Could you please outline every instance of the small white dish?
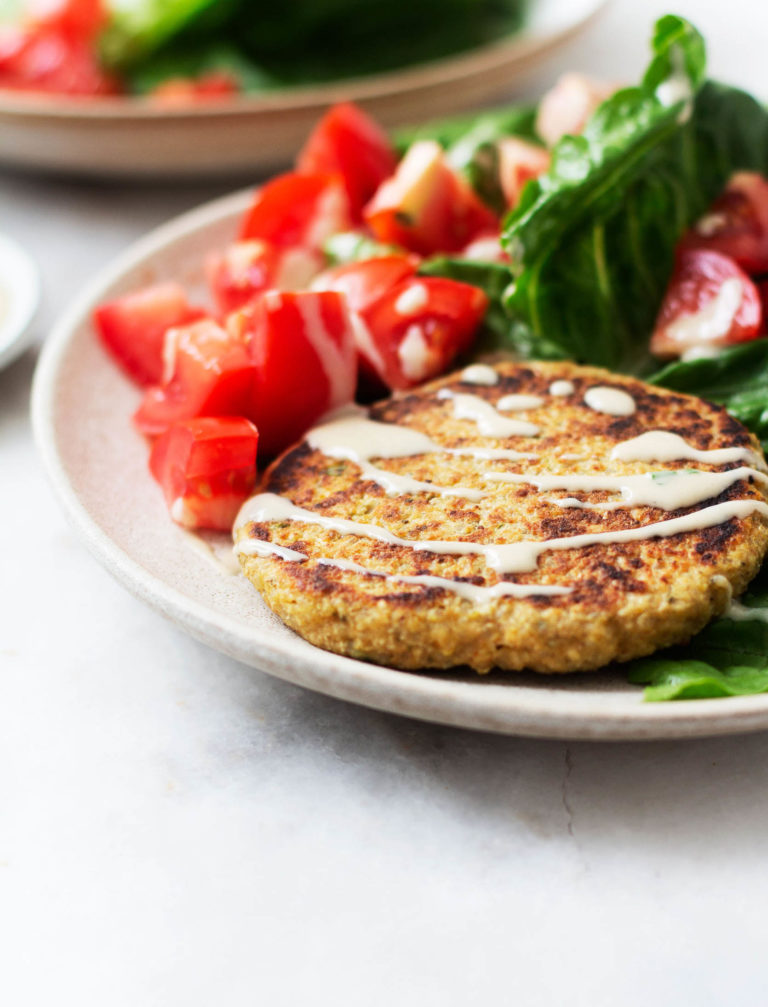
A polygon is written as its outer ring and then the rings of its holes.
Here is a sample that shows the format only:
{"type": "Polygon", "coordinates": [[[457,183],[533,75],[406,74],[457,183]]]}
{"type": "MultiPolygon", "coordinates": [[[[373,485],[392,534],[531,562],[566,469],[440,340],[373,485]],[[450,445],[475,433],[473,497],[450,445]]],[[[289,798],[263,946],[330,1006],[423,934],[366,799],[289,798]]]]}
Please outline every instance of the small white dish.
{"type": "Polygon", "coordinates": [[[29,345],[32,334],[32,322],[40,300],[40,281],[38,269],[33,259],[16,242],[0,233],[0,368],[5,367],[18,357],[29,345]]]}
{"type": "Polygon", "coordinates": [[[430,721],[502,733],[561,738],[617,740],[689,737],[736,733],[768,728],[768,695],[665,703],[643,703],[641,689],[628,685],[621,666],[590,675],[545,676],[508,674],[478,676],[469,671],[409,673],[320,651],[283,626],[244,577],[227,573],[200,541],[173,524],[147,468],[147,446],[129,423],[141,394],[119,371],[100,346],[91,325],[91,312],[97,303],[158,280],[175,279],[189,285],[202,284],[204,253],[231,240],[251,197],[248,191],[221,199],[183,216],[145,237],[94,280],[62,319],[45,344],[33,386],[33,417],[37,444],[58,497],[78,533],[103,565],[134,593],[199,640],[261,670],[314,690],[367,706],[430,721]]]}

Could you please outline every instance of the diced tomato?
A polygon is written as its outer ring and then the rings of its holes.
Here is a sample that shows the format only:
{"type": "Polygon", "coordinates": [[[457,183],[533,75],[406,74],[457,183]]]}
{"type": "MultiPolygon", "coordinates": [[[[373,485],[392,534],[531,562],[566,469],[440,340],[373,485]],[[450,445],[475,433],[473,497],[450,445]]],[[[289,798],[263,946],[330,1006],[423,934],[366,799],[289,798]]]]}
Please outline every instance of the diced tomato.
{"type": "Polygon", "coordinates": [[[168,105],[183,105],[200,101],[216,100],[234,95],[241,91],[240,81],[233,75],[224,71],[212,71],[197,78],[176,77],[165,80],[150,91],[148,96],[154,101],[168,105]]]}
{"type": "Polygon", "coordinates": [[[563,135],[579,135],[596,108],[616,90],[616,86],[603,81],[598,81],[577,73],[566,73],[560,77],[554,86],[544,96],[539,104],[536,122],[536,131],[549,147],[554,146],[563,135]]]}
{"type": "Polygon", "coordinates": [[[543,148],[514,137],[508,137],[501,140],[497,145],[499,161],[499,179],[506,203],[509,208],[515,207],[519,201],[522,190],[529,180],[536,178],[548,170],[550,162],[550,153],[543,148]]]}
{"type": "Polygon", "coordinates": [[[250,416],[254,389],[255,368],[245,342],[210,319],[204,319],[191,325],[167,330],[164,351],[166,372],[162,384],[150,387],[134,417],[135,424],[142,433],[153,436],[163,433],[174,422],[201,416],[250,416]]]}
{"type": "Polygon", "coordinates": [[[356,355],[349,312],[344,296],[334,291],[279,292],[272,289],[228,318],[228,327],[235,336],[247,340],[255,371],[254,393],[248,416],[256,422],[260,433],[260,453],[266,457],[274,456],[301,436],[320,416],[353,400],[356,382],[356,355]]]}
{"type": "Polygon", "coordinates": [[[94,312],[95,325],[104,344],[127,374],[141,385],[154,384],[161,381],[163,374],[163,351],[165,334],[169,328],[186,325],[203,317],[205,313],[200,309],[190,306],[183,288],[176,283],[168,282],[148,287],[100,305],[94,312]]]}
{"type": "Polygon", "coordinates": [[[363,216],[379,241],[396,244],[424,255],[439,251],[456,252],[481,233],[498,229],[498,219],[479,199],[465,180],[450,168],[439,145],[432,141],[419,141],[411,146],[392,177],[383,183],[365,209],[363,216]]]}
{"type": "Polygon", "coordinates": [[[707,250],[688,250],[680,255],[662,304],[650,345],[651,352],[660,358],[677,357],[690,350],[716,348],[753,339],[759,334],[762,326],[762,311],[759,293],[750,279],[734,261],[718,252],[707,250]]]}
{"type": "Polygon", "coordinates": [[[176,522],[186,527],[229,531],[240,507],[250,494],[255,483],[258,430],[250,421],[241,417],[201,417],[175,423],[153,444],[149,463],[151,472],[162,488],[171,515],[176,522]]]}
{"type": "Polygon", "coordinates": [[[329,268],[313,281],[313,289],[334,290],[345,295],[349,307],[353,313],[353,326],[362,379],[379,391],[383,391],[377,379],[382,379],[386,369],[384,361],[367,327],[362,320],[369,309],[396,285],[407,278],[414,275],[419,261],[416,256],[386,256],[329,268]]]}
{"type": "Polygon", "coordinates": [[[385,385],[392,390],[408,388],[444,372],[455,358],[470,347],[488,304],[487,295],[477,287],[445,278],[414,276],[399,282],[360,315],[367,334],[376,351],[376,357],[371,359],[385,385]]]}
{"type": "Polygon", "coordinates": [[[710,249],[731,257],[748,273],[754,274],[768,271],[768,180],[755,173],[741,172],[732,176],[726,188],[707,213],[684,236],[680,244],[681,249],[710,249]]]}
{"type": "Polygon", "coordinates": [[[351,309],[359,313],[365,311],[395,285],[415,273],[419,260],[416,256],[384,256],[328,268],[313,281],[313,290],[335,290],[344,294],[351,309]]]}
{"type": "Polygon", "coordinates": [[[256,239],[266,241],[283,248],[301,246],[319,250],[328,236],[351,228],[349,207],[343,180],[339,175],[291,173],[278,176],[256,191],[253,203],[245,217],[240,235],[240,240],[256,239]]]}
{"type": "Polygon", "coordinates": [[[118,93],[120,88],[117,80],[102,69],[90,41],[75,37],[64,31],[36,25],[24,26],[6,25],[0,27],[0,88],[75,95],[106,95],[118,93]]]}
{"type": "Polygon", "coordinates": [[[358,222],[362,219],[362,209],[379,187],[396,169],[397,159],[386,134],[374,121],[353,104],[341,103],[331,108],[316,125],[298,156],[296,163],[297,171],[305,173],[338,173],[344,182],[353,219],[358,222]]]}
{"type": "Polygon", "coordinates": [[[102,0],[27,0],[26,7],[29,23],[62,32],[73,38],[89,42],[93,41],[106,23],[109,15],[102,0]]]}
{"type": "Polygon", "coordinates": [[[221,313],[226,314],[241,307],[267,289],[304,289],[321,269],[324,261],[320,252],[303,248],[279,248],[267,242],[256,240],[236,242],[229,246],[219,255],[211,256],[206,263],[208,281],[221,313]]]}

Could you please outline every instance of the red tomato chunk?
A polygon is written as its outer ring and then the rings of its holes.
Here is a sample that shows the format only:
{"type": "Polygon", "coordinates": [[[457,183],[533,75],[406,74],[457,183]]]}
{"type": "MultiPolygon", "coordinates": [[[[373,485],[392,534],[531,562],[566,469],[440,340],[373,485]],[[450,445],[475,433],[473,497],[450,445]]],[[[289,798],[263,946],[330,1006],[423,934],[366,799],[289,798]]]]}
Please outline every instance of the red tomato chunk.
{"type": "Polygon", "coordinates": [[[228,318],[228,328],[235,338],[246,341],[254,368],[254,386],[249,410],[245,414],[255,421],[260,431],[260,453],[266,457],[273,456],[298,439],[321,415],[353,401],[357,372],[355,345],[348,307],[343,296],[333,291],[280,292],[272,290],[228,318]]]}
{"type": "Polygon", "coordinates": [[[169,328],[188,324],[203,317],[205,312],[189,305],[185,292],[179,284],[169,282],[155,285],[115,299],[98,306],[94,313],[94,323],[103,343],[126,373],[137,382],[144,385],[160,383],[163,375],[163,350],[165,334],[169,328]]]}
{"type": "Polygon", "coordinates": [[[448,279],[416,276],[417,260],[410,258],[388,256],[336,267],[321,274],[314,284],[344,293],[350,308],[356,316],[354,330],[363,379],[370,381],[376,379],[388,389],[406,388],[435,376],[447,368],[457,355],[469,348],[488,304],[485,294],[476,287],[448,279]]]}
{"type": "Polygon", "coordinates": [[[173,520],[186,527],[229,531],[240,507],[250,494],[255,483],[258,430],[252,423],[241,417],[202,417],[174,423],[154,444],[150,457],[150,470],[162,489],[173,520]]]}
{"type": "Polygon", "coordinates": [[[598,106],[616,90],[616,86],[603,81],[598,81],[577,73],[565,73],[544,96],[539,104],[536,120],[536,132],[551,148],[565,135],[579,135],[598,106]]]}
{"type": "Polygon", "coordinates": [[[19,25],[0,25],[0,87],[43,92],[93,96],[114,94],[119,91],[118,81],[100,67],[94,40],[107,18],[103,4],[98,0],[62,0],[62,2],[29,5],[27,21],[19,25]]]}
{"type": "MultiPolygon", "coordinates": [[[[416,274],[423,254],[475,248],[480,257],[504,258],[499,245],[499,222],[460,175],[451,169],[437,143],[417,142],[399,165],[384,133],[353,105],[331,108],[310,137],[298,158],[298,170],[278,176],[256,191],[236,242],[208,258],[206,272],[218,319],[189,304],[181,286],[166,282],[110,301],[95,310],[94,319],[102,341],[133,380],[149,386],[133,419],[139,431],[155,439],[149,466],[162,487],[174,520],[188,527],[227,529],[254,484],[256,456],[269,460],[294,443],[324,415],[353,401],[359,377],[378,390],[408,388],[445,371],[471,344],[489,303],[483,291],[466,283],[416,274]],[[393,253],[320,271],[326,260],[322,247],[329,236],[349,231],[356,224],[361,235],[396,247],[393,253]]],[[[509,201],[546,160],[546,153],[525,145],[506,151],[509,201]]]]}
{"type": "Polygon", "coordinates": [[[296,166],[298,171],[304,173],[338,173],[343,180],[354,222],[361,222],[363,208],[378,188],[396,169],[396,157],[387,136],[376,123],[351,103],[342,103],[331,108],[315,127],[298,156],[296,166]]]}
{"type": "Polygon", "coordinates": [[[683,237],[680,246],[683,250],[698,249],[708,249],[729,256],[749,274],[768,272],[768,181],[756,173],[741,172],[734,175],[726,188],[707,213],[683,237]]]}
{"type": "Polygon", "coordinates": [[[449,167],[439,144],[433,141],[419,141],[412,145],[398,166],[394,175],[382,184],[364,211],[365,220],[378,240],[403,247],[423,255],[439,252],[457,252],[480,234],[498,231],[498,219],[479,199],[466,181],[449,167]]]}
{"type": "Polygon", "coordinates": [[[659,313],[650,346],[652,354],[669,359],[698,349],[704,352],[755,338],[760,334],[763,318],[759,293],[750,279],[732,259],[715,251],[705,250],[689,250],[681,253],[659,313]]]}
{"type": "Polygon", "coordinates": [[[471,285],[443,278],[414,276],[395,285],[362,315],[362,320],[378,353],[379,361],[379,375],[387,387],[392,390],[408,388],[443,373],[459,355],[469,349],[488,305],[488,298],[482,290],[471,285]]]}
{"type": "Polygon", "coordinates": [[[279,176],[258,189],[241,228],[240,240],[259,239],[282,248],[301,246],[318,250],[329,236],[349,229],[352,225],[347,197],[342,176],[335,174],[305,174],[291,172],[279,176]]]}
{"type": "Polygon", "coordinates": [[[267,289],[301,289],[307,286],[323,266],[323,258],[319,252],[300,247],[290,248],[279,248],[265,241],[251,240],[234,243],[229,246],[219,255],[211,256],[206,265],[208,281],[218,308],[224,315],[243,306],[267,289]]]}
{"type": "Polygon", "coordinates": [[[252,402],[255,368],[245,342],[210,319],[204,319],[189,326],[171,329],[166,333],[165,351],[166,372],[162,385],[150,387],[134,417],[135,424],[142,433],[153,436],[163,433],[175,421],[201,416],[249,416],[252,402]]]}
{"type": "Polygon", "coordinates": [[[550,163],[550,153],[543,148],[514,137],[507,137],[498,142],[499,172],[499,180],[507,207],[514,208],[518,203],[525,184],[548,170],[550,163]]]}

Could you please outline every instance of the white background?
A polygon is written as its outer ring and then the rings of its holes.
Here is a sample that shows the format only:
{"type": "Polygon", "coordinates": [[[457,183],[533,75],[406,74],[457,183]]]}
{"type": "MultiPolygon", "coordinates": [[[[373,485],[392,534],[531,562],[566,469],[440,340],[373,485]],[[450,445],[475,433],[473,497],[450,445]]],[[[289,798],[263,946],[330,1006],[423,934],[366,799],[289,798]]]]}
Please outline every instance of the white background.
{"type": "MultiPolygon", "coordinates": [[[[564,1005],[750,1005],[764,1002],[768,885],[768,736],[657,744],[570,744],[495,737],[411,722],[342,704],[269,678],[196,644],[131,597],[86,554],[60,515],[35,456],[27,413],[34,349],[0,376],[0,1002],[7,1006],[152,1007],[331,1005],[446,1007],[477,1004],[564,1005]]],[[[54,180],[0,174],[0,227],[25,244],[40,262],[46,288],[37,341],[91,273],[143,231],[231,186],[143,186],[54,180]]],[[[768,9],[756,0],[680,1],[674,9],[692,17],[708,37],[713,74],[767,94],[768,9]]],[[[540,86],[568,66],[633,80],[644,62],[650,23],[667,5],[618,0],[597,26],[546,64],[540,86]]]]}

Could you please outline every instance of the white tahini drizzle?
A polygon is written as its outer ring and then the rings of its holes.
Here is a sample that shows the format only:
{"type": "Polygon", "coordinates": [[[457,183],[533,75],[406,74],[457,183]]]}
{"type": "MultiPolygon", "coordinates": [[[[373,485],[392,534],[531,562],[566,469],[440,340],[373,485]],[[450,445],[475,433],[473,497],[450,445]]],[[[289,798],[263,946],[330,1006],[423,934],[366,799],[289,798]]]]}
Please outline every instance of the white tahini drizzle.
{"type": "Polygon", "coordinates": [[[369,463],[372,458],[389,459],[436,453],[475,458],[481,460],[524,460],[535,456],[510,450],[485,448],[445,448],[421,432],[401,425],[381,423],[353,415],[344,415],[309,431],[307,441],[311,447],[332,458],[341,458],[357,463],[366,477],[378,483],[389,493],[429,492],[434,494],[479,499],[486,495],[483,491],[461,486],[444,486],[415,480],[408,476],[393,473],[369,463]]]}
{"type": "Polygon", "coordinates": [[[539,435],[539,427],[527,422],[502,416],[492,403],[476,395],[455,392],[449,389],[442,389],[438,394],[438,398],[453,400],[455,418],[466,419],[476,423],[480,433],[486,436],[503,438],[513,436],[522,436],[533,437],[539,435]]]}
{"type": "MultiPolygon", "coordinates": [[[[670,536],[720,525],[734,517],[745,518],[756,512],[768,517],[768,505],[755,499],[734,500],[711,506],[687,515],[630,529],[606,532],[597,532],[540,541],[490,544],[451,540],[407,540],[378,525],[332,517],[298,507],[287,499],[271,493],[263,493],[255,496],[244,504],[236,521],[236,529],[252,522],[259,523],[290,520],[319,526],[339,533],[364,537],[417,551],[445,555],[481,555],[489,567],[499,573],[526,573],[536,570],[540,556],[546,552],[578,549],[595,544],[616,544],[670,536]]],[[[248,555],[251,538],[238,543],[237,549],[240,553],[248,555]]]]}
{"type": "Polygon", "coordinates": [[[521,411],[538,408],[543,405],[545,400],[539,396],[522,394],[508,394],[500,398],[496,404],[496,408],[501,411],[521,411]]]}
{"type": "Polygon", "coordinates": [[[396,299],[394,305],[395,312],[403,316],[414,314],[426,306],[429,296],[427,288],[424,284],[416,283],[407,287],[396,299]]]}
{"type": "Polygon", "coordinates": [[[626,416],[634,414],[636,407],[634,399],[626,392],[622,390],[605,386],[595,386],[588,389],[584,395],[584,403],[595,411],[614,416],[626,416]]]}
{"type": "Polygon", "coordinates": [[[416,381],[423,380],[427,374],[432,360],[432,352],[422,327],[415,323],[408,327],[403,340],[397,349],[397,353],[404,375],[411,380],[416,381]]]}
{"type": "Polygon", "coordinates": [[[694,228],[699,234],[708,237],[718,233],[726,227],[727,223],[727,219],[723,213],[707,213],[695,223],[694,228]]]}
{"type": "Polygon", "coordinates": [[[716,295],[697,312],[681,315],[666,327],[666,336],[675,343],[682,347],[693,345],[718,343],[729,333],[744,296],[744,286],[740,277],[730,277],[722,283],[716,295]]]}
{"type": "MultiPolygon", "coordinates": [[[[740,467],[726,472],[706,472],[695,470],[670,470],[654,473],[612,476],[594,475],[532,475],[501,472],[486,473],[487,481],[534,485],[539,490],[566,490],[572,492],[608,491],[621,493],[625,507],[645,506],[671,511],[690,507],[718,496],[739,480],[750,479],[768,485],[768,476],[752,468],[740,467]]],[[[568,506],[582,506],[578,500],[568,506]]]]}
{"type": "Polygon", "coordinates": [[[735,600],[731,600],[729,607],[723,614],[723,618],[727,618],[736,621],[757,621],[768,622],[768,608],[753,608],[746,606],[735,600]]]}
{"type": "Polygon", "coordinates": [[[556,380],[549,386],[549,391],[552,396],[559,397],[565,397],[571,395],[575,390],[575,386],[571,381],[565,380],[556,380]]]}
{"type": "Polygon", "coordinates": [[[684,54],[679,46],[673,46],[670,53],[670,59],[673,70],[672,74],[656,87],[656,96],[661,104],[668,107],[682,103],[681,109],[677,119],[678,123],[683,124],[688,121],[692,112],[693,104],[693,91],[690,79],[686,70],[684,54]]]}
{"type": "MultiPolygon", "coordinates": [[[[711,527],[757,513],[768,518],[768,504],[758,499],[727,500],[684,515],[633,528],[589,533],[545,540],[492,543],[452,540],[405,539],[379,525],[335,517],[300,508],[286,498],[264,492],[245,502],[235,523],[235,536],[252,522],[294,521],[322,527],[339,534],[367,538],[414,551],[445,555],[478,555],[497,574],[522,574],[536,570],[540,558],[545,552],[578,549],[600,544],[618,544],[672,536],[711,527]]],[[[648,506],[670,511],[690,507],[718,496],[740,479],[768,484],[765,462],[750,448],[698,450],[674,432],[650,431],[615,446],[610,458],[621,461],[657,461],[690,460],[718,465],[741,461],[754,463],[727,471],[672,470],[625,475],[485,473],[488,482],[528,483],[540,489],[573,492],[609,491],[621,495],[621,502],[589,503],[571,497],[547,501],[555,506],[610,510],[617,507],[648,506]]],[[[357,463],[365,477],[375,480],[390,493],[425,492],[478,499],[484,492],[467,487],[434,485],[372,465],[371,459],[399,458],[436,453],[490,460],[523,460],[538,456],[505,449],[469,447],[447,448],[418,430],[394,424],[379,423],[355,414],[342,414],[309,432],[309,446],[333,458],[342,458],[357,463]]],[[[565,585],[530,585],[501,582],[488,587],[430,575],[400,575],[369,569],[347,560],[319,557],[317,563],[395,582],[442,587],[480,605],[502,596],[561,595],[573,590],[565,585]]],[[[500,415],[499,410],[481,397],[443,389],[437,396],[452,400],[456,417],[476,422],[479,432],[488,437],[536,436],[538,427],[500,415]]],[[[613,415],[627,415],[635,410],[634,400],[619,389],[598,386],[585,392],[585,404],[613,415]]],[[[309,559],[304,553],[245,535],[235,548],[240,555],[275,556],[292,563],[309,559]]],[[[543,401],[537,397],[513,396],[511,406],[535,408],[543,401]]],[[[733,618],[768,618],[736,604],[731,609],[733,618]]],[[[487,374],[474,372],[478,383],[489,383],[487,374]]]]}
{"type": "Polygon", "coordinates": [[[697,449],[678,434],[664,430],[657,430],[646,432],[634,438],[618,443],[611,451],[611,459],[629,462],[668,462],[680,460],[687,460],[718,465],[744,461],[765,472],[766,466],[761,456],[749,448],[741,447],[702,450],[697,449]]]}
{"type": "MultiPolygon", "coordinates": [[[[323,321],[317,300],[311,297],[296,297],[295,305],[304,325],[304,334],[317,355],[322,369],[330,387],[330,409],[352,401],[354,395],[355,369],[352,365],[355,351],[353,340],[345,341],[340,345],[332,338],[323,321]]],[[[265,299],[273,298],[280,302],[281,294],[275,291],[268,291],[263,295],[265,299]]]]}
{"type": "Polygon", "coordinates": [[[485,364],[473,364],[463,369],[461,373],[461,379],[463,383],[491,386],[497,384],[499,379],[498,373],[492,366],[485,364]]]}
{"type": "Polygon", "coordinates": [[[432,575],[399,575],[376,571],[350,561],[322,558],[317,563],[384,579],[388,581],[446,589],[478,605],[486,604],[500,597],[508,596],[515,597],[524,597],[536,595],[553,596],[563,596],[571,593],[573,589],[557,585],[518,584],[501,581],[491,586],[483,586],[432,575]]]}

